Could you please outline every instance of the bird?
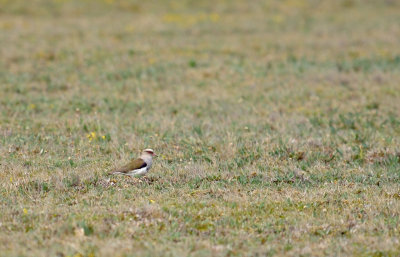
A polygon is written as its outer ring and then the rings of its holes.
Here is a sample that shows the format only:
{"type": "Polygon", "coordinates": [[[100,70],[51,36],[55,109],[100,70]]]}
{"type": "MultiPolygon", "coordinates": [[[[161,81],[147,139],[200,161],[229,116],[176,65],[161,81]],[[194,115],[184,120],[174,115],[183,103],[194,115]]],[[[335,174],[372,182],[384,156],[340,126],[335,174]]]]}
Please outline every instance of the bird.
{"type": "Polygon", "coordinates": [[[133,159],[128,163],[125,165],[114,170],[109,172],[109,175],[113,175],[118,174],[125,175],[133,177],[137,177],[144,176],[150,169],[152,165],[154,155],[155,156],[157,156],[152,149],[145,149],[142,153],[139,158],[135,159],[133,159]]]}

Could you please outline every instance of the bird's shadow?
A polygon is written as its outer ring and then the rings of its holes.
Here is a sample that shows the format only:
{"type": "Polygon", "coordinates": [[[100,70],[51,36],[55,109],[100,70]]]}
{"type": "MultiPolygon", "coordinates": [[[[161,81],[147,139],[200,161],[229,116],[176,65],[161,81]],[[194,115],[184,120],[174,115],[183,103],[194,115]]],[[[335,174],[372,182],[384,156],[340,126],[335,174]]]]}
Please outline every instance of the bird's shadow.
{"type": "Polygon", "coordinates": [[[151,185],[157,182],[159,178],[155,177],[146,177],[148,176],[140,177],[135,177],[119,175],[111,175],[107,177],[109,178],[102,179],[100,184],[104,187],[108,187],[113,186],[119,187],[125,185],[136,185],[134,186],[143,185],[151,185]]]}
{"type": "Polygon", "coordinates": [[[124,179],[126,183],[133,185],[137,185],[142,184],[150,185],[154,184],[157,180],[157,178],[144,176],[144,177],[139,178],[133,177],[128,177],[124,179]]]}

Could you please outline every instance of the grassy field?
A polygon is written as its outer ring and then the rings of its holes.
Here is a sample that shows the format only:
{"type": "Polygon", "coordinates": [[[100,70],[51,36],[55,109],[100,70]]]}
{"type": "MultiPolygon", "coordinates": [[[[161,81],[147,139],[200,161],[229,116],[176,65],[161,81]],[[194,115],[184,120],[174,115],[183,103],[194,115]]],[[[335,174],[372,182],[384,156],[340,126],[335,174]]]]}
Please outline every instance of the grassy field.
{"type": "Polygon", "coordinates": [[[325,256],[400,256],[400,2],[367,0],[202,1],[54,0],[0,0],[0,256],[325,256]],[[108,177],[106,172],[136,156],[145,148],[153,148],[159,156],[146,179],[138,180],[120,176],[108,177]]]}

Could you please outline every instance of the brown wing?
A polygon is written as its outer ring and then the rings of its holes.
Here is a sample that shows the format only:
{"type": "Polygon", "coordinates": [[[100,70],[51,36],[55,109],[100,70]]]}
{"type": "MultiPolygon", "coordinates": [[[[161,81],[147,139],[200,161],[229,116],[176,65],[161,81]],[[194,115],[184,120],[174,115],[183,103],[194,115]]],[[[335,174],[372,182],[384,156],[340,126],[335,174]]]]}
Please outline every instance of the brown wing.
{"type": "Polygon", "coordinates": [[[117,173],[127,173],[130,171],[137,169],[143,168],[147,166],[146,162],[142,161],[144,160],[140,158],[132,160],[127,164],[110,172],[110,174],[117,173]]]}

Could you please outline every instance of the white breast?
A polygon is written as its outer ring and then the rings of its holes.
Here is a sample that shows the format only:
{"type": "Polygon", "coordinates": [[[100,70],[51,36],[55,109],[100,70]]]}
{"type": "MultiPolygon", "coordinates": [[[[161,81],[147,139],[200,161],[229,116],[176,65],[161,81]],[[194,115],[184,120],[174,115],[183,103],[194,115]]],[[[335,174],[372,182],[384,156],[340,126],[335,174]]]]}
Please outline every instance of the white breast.
{"type": "Polygon", "coordinates": [[[133,170],[128,172],[127,175],[132,176],[142,176],[146,174],[149,168],[147,167],[143,167],[145,168],[137,169],[133,170]]]}

